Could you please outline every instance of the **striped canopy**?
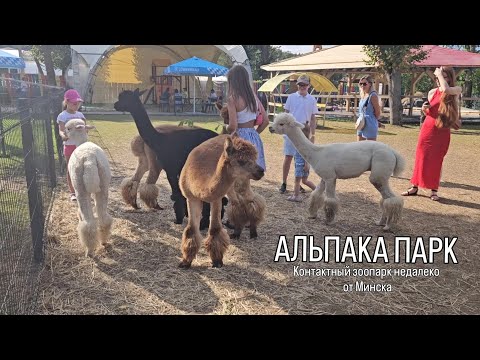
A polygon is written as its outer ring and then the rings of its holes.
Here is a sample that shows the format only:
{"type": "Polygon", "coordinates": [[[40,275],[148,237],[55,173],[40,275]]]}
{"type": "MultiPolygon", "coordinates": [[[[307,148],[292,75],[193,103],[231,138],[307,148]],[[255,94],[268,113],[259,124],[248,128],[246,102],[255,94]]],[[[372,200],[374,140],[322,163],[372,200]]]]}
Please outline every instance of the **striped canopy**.
{"type": "Polygon", "coordinates": [[[4,51],[0,50],[0,67],[3,68],[17,68],[21,69],[25,68],[25,64],[24,60],[19,57],[16,56],[4,51]]]}

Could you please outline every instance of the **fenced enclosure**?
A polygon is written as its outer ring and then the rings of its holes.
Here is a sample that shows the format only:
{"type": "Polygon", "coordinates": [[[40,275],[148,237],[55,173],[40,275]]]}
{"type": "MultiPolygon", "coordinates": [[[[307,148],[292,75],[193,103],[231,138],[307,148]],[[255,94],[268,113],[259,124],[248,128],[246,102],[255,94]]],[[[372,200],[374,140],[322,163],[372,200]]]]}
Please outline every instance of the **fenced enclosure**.
{"type": "Polygon", "coordinates": [[[31,88],[28,92],[22,91],[22,81],[8,79],[4,87],[11,89],[6,97],[2,97],[0,103],[0,314],[29,314],[35,311],[37,280],[43,263],[44,253],[44,236],[48,214],[57,180],[57,172],[61,164],[61,143],[58,139],[58,127],[54,126],[56,117],[61,110],[61,102],[64,89],[31,83],[26,85],[31,88]],[[38,96],[27,97],[31,94],[37,94],[38,96]]]}

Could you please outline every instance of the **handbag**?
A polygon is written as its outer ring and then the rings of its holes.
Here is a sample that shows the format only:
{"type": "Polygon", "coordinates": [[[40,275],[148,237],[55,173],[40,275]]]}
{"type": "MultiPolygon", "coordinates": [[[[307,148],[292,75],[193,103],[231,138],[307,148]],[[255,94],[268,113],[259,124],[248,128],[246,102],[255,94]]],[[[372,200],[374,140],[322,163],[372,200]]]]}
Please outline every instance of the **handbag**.
{"type": "Polygon", "coordinates": [[[255,126],[260,125],[263,123],[263,117],[259,107],[258,102],[257,103],[257,111],[255,123],[255,126]]]}
{"type": "Polygon", "coordinates": [[[258,113],[255,121],[255,126],[260,125],[263,123],[263,117],[261,113],[258,113]]]}
{"type": "Polygon", "coordinates": [[[364,111],[362,111],[356,121],[355,126],[356,130],[360,131],[361,129],[362,131],[365,126],[365,116],[363,112],[364,111]]]}
{"type": "Polygon", "coordinates": [[[365,104],[363,108],[360,112],[360,114],[356,121],[355,126],[356,130],[359,130],[357,131],[363,130],[366,124],[365,119],[365,109],[367,108],[371,93],[370,93],[365,104]]]}

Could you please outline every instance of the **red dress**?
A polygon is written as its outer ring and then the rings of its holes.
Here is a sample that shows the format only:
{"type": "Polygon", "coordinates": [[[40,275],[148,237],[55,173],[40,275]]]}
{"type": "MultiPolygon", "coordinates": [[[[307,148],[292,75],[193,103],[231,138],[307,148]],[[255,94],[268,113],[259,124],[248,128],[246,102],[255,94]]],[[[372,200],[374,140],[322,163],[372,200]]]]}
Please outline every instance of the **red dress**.
{"type": "Polygon", "coordinates": [[[439,185],[442,165],[444,157],[448,150],[450,142],[450,128],[436,128],[435,123],[440,105],[441,91],[437,88],[430,102],[430,106],[429,113],[426,117],[420,131],[416,152],[415,164],[411,181],[412,184],[427,189],[438,189],[439,185]]]}

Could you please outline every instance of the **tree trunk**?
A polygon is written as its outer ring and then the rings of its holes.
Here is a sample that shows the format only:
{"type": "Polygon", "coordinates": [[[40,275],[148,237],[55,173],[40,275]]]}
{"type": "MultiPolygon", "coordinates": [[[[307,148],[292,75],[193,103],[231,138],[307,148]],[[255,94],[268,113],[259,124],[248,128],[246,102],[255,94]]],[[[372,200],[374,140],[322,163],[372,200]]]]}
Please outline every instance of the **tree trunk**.
{"type": "Polygon", "coordinates": [[[52,58],[52,45],[43,45],[41,46],[44,57],[45,66],[47,75],[47,84],[52,86],[56,86],[55,71],[52,58]]]}
{"type": "Polygon", "coordinates": [[[39,59],[34,58],[34,60],[37,66],[38,71],[41,76],[44,76],[43,70],[39,61],[37,60],[39,59]]]}
{"type": "Polygon", "coordinates": [[[395,125],[402,125],[401,119],[402,120],[403,107],[401,101],[401,71],[395,69],[390,73],[386,73],[387,78],[389,83],[388,92],[389,97],[390,119],[390,124],[395,125]]]}
{"type": "MultiPolygon", "coordinates": [[[[464,94],[461,95],[464,97],[472,97],[473,84],[472,82],[473,74],[473,70],[471,69],[466,69],[465,72],[464,90],[464,94]]],[[[466,101],[465,102],[465,106],[469,108],[473,108],[473,104],[472,100],[468,100],[466,101]]]]}

